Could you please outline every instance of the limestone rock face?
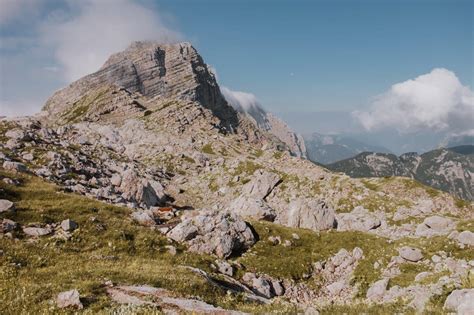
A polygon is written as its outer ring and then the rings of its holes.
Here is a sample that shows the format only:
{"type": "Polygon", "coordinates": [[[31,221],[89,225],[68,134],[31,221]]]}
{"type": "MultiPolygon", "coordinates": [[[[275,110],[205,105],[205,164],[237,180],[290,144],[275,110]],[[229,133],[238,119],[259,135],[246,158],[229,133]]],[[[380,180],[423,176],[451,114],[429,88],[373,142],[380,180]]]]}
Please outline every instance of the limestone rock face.
{"type": "Polygon", "coordinates": [[[250,217],[254,219],[259,220],[273,221],[276,216],[275,210],[270,207],[264,200],[252,197],[240,196],[231,203],[229,210],[240,215],[244,217],[250,217]]]}
{"type": "Polygon", "coordinates": [[[70,108],[88,91],[110,85],[123,88],[130,93],[138,93],[149,99],[157,97],[179,99],[185,101],[195,101],[212,111],[215,115],[221,119],[223,126],[230,130],[238,125],[237,113],[225,100],[220,91],[214,76],[192,45],[188,43],[170,44],[160,44],[152,42],[135,42],[124,51],[115,54],[110,57],[100,70],[81,79],[54,94],[45,105],[44,110],[51,114],[55,115],[70,108]]]}
{"type": "Polygon", "coordinates": [[[226,258],[241,251],[246,250],[257,241],[252,231],[245,221],[235,214],[222,212],[216,213],[212,211],[200,211],[195,216],[185,217],[182,222],[172,229],[167,236],[172,239],[178,242],[184,242],[189,246],[189,250],[197,252],[203,252],[216,255],[220,258],[226,258]]]}
{"type": "Polygon", "coordinates": [[[334,210],[327,205],[324,201],[309,199],[299,199],[290,203],[288,211],[281,214],[277,221],[280,223],[292,227],[311,229],[317,231],[326,230],[334,228],[336,223],[334,210]]]}
{"type": "Polygon", "coordinates": [[[276,174],[271,172],[257,170],[254,174],[252,179],[249,183],[245,184],[241,191],[245,195],[254,197],[259,199],[263,199],[267,197],[273,189],[280,181],[280,177],[276,174]]]}

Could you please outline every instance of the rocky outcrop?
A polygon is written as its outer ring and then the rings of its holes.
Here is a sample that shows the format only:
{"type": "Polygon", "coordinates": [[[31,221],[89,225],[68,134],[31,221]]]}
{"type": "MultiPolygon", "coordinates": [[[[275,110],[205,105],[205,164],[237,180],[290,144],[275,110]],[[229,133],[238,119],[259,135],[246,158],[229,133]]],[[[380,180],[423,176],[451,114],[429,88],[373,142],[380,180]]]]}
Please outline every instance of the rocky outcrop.
{"type": "Polygon", "coordinates": [[[466,315],[471,314],[474,309],[474,289],[464,289],[460,290],[454,290],[447,298],[444,305],[445,310],[449,311],[453,311],[460,315],[466,315]]]}
{"type": "Polygon", "coordinates": [[[289,205],[288,211],[279,214],[277,221],[281,224],[292,227],[311,229],[316,231],[327,230],[336,227],[335,213],[333,209],[328,206],[324,201],[309,199],[299,199],[291,202],[289,205]]]}
{"type": "Polygon", "coordinates": [[[57,306],[60,308],[71,308],[82,309],[83,305],[80,300],[80,295],[78,291],[79,290],[74,289],[73,290],[62,292],[58,294],[56,301],[57,306]]]}
{"type": "Polygon", "coordinates": [[[167,235],[170,239],[187,244],[190,251],[209,253],[214,254],[220,258],[227,258],[232,255],[244,251],[252,246],[257,241],[248,224],[235,214],[209,211],[201,211],[183,217],[182,222],[173,228],[167,235]]]}

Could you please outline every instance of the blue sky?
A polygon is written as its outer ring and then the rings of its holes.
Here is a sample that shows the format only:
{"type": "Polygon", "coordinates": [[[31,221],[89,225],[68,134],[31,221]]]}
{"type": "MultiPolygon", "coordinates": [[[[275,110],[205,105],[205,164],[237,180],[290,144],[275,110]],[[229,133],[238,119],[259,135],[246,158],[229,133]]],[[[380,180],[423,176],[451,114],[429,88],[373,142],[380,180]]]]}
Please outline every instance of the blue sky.
{"type": "Polygon", "coordinates": [[[446,68],[456,73],[463,83],[472,86],[473,78],[473,1],[336,1],[175,1],[160,1],[162,8],[174,15],[181,31],[189,37],[210,64],[215,66],[223,83],[236,89],[254,92],[268,108],[280,111],[290,108],[308,110],[350,110],[367,102],[370,97],[384,91],[394,83],[409,79],[438,67],[446,68]]]}
{"type": "MultiPolygon", "coordinates": [[[[345,132],[355,110],[359,112],[356,121],[370,132],[384,124],[404,134],[418,132],[460,133],[457,116],[469,117],[474,109],[472,94],[474,78],[473,60],[474,0],[357,0],[307,1],[269,0],[85,0],[81,1],[59,0],[0,0],[0,115],[28,114],[39,111],[47,96],[73,80],[100,67],[110,53],[123,49],[133,39],[182,40],[191,41],[207,62],[217,70],[220,84],[234,90],[253,93],[265,108],[289,118],[303,115],[314,118],[315,123],[305,123],[305,130],[345,132]],[[344,118],[333,120],[334,130],[318,130],[318,118],[338,116],[316,114],[336,111],[344,118]],[[387,120],[387,115],[392,115],[398,119],[387,120]],[[403,85],[397,90],[393,90],[397,83],[403,85]],[[444,101],[434,105],[436,98],[444,101]],[[437,97],[427,97],[428,91],[437,97]],[[411,118],[405,123],[405,115],[411,118]]],[[[297,122],[291,124],[295,129],[302,130],[297,122]]]]}

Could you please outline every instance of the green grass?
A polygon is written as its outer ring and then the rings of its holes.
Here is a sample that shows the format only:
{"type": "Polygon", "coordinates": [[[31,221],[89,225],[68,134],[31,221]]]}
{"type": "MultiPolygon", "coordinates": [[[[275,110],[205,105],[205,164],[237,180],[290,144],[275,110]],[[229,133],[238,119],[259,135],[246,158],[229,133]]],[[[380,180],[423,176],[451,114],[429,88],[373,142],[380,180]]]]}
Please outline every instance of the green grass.
{"type": "MultiPolygon", "coordinates": [[[[257,311],[270,309],[246,302],[238,295],[228,295],[223,291],[212,286],[199,276],[181,266],[192,266],[211,271],[209,267],[214,258],[206,255],[186,252],[183,247],[178,246],[178,254],[174,256],[170,255],[164,246],[169,244],[168,240],[156,231],[135,225],[129,218],[130,209],[110,205],[73,194],[61,192],[58,188],[35,177],[19,176],[23,183],[18,187],[10,186],[0,182],[0,198],[7,198],[15,202],[17,212],[5,216],[23,225],[35,222],[42,223],[58,222],[69,217],[79,223],[79,229],[74,232],[72,238],[66,241],[49,237],[43,237],[34,242],[29,242],[17,231],[18,242],[5,237],[0,239],[0,247],[4,253],[0,257],[0,296],[2,312],[6,314],[39,314],[59,312],[51,302],[59,292],[75,288],[79,289],[88,313],[103,312],[116,309],[105,294],[104,281],[109,280],[119,284],[146,284],[171,290],[180,296],[197,296],[210,303],[224,307],[257,311]]],[[[15,176],[0,171],[0,176],[15,176]]]]}
{"type": "Polygon", "coordinates": [[[252,175],[255,171],[262,168],[262,166],[249,160],[243,162],[242,163],[241,161],[235,170],[234,171],[232,175],[235,176],[244,174],[248,175],[252,175]]]}
{"type": "Polygon", "coordinates": [[[474,233],[474,219],[469,219],[471,220],[464,220],[460,221],[457,225],[457,230],[460,232],[465,231],[469,231],[474,233]]]}
{"type": "Polygon", "coordinates": [[[211,144],[207,144],[203,146],[201,150],[203,153],[215,155],[215,153],[211,144]]]}
{"type": "Polygon", "coordinates": [[[378,280],[378,272],[373,268],[373,264],[380,259],[387,261],[395,251],[385,239],[359,232],[340,232],[332,231],[316,233],[310,230],[290,228],[275,224],[264,222],[251,222],[260,239],[244,256],[238,259],[248,270],[265,273],[277,278],[301,280],[303,275],[311,272],[311,263],[318,261],[325,260],[337,253],[340,249],[344,248],[349,251],[356,247],[360,247],[364,252],[365,258],[360,261],[354,273],[354,282],[364,287],[368,287],[370,283],[378,280]],[[281,245],[271,246],[268,240],[268,236],[281,236],[282,242],[290,239],[294,245],[290,247],[285,247],[281,245]],[[299,234],[300,239],[296,240],[291,237],[293,233],[299,234]]]}
{"type": "Polygon", "coordinates": [[[389,288],[397,285],[401,287],[406,287],[414,283],[415,277],[420,273],[426,271],[430,271],[429,268],[423,265],[414,263],[404,263],[399,266],[400,272],[402,273],[390,279],[389,284],[389,288]]]}

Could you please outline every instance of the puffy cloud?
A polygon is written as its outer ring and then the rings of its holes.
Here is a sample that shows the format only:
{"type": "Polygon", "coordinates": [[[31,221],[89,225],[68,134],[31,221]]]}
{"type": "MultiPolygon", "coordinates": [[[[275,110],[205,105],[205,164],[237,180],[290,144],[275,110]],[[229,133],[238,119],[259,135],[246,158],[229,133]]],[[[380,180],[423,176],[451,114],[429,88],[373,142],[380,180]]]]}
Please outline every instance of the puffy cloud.
{"type": "Polygon", "coordinates": [[[430,73],[419,76],[414,79],[395,84],[385,93],[376,97],[367,111],[356,111],[352,113],[367,130],[394,128],[403,133],[415,132],[421,130],[426,129],[451,133],[464,131],[472,127],[474,119],[474,93],[469,87],[463,86],[455,74],[451,71],[441,68],[435,68],[430,73]]]}
{"type": "Polygon", "coordinates": [[[98,70],[111,54],[125,49],[132,41],[143,40],[156,40],[163,43],[176,42],[182,38],[181,34],[165,26],[164,20],[158,13],[131,0],[102,1],[98,0],[86,0],[74,3],[78,6],[71,7],[78,11],[66,16],[59,15],[56,20],[45,23],[41,28],[41,38],[42,42],[53,48],[56,59],[61,66],[66,80],[71,81],[98,70]]]}
{"type": "Polygon", "coordinates": [[[246,112],[257,108],[261,108],[260,104],[257,98],[254,94],[245,92],[238,91],[234,91],[224,86],[220,88],[223,95],[229,104],[234,107],[237,111],[246,112]]]}

